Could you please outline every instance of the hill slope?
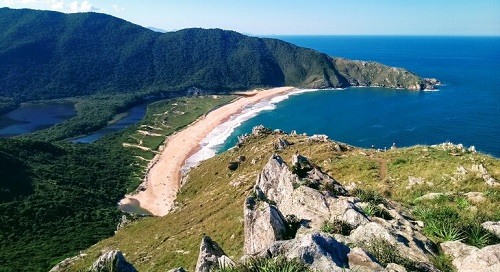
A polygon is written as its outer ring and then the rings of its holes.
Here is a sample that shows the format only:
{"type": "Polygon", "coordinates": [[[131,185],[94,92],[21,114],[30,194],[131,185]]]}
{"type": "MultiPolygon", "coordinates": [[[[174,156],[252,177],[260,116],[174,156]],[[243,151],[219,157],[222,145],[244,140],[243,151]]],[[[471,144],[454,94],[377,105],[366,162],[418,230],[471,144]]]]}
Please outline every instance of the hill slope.
{"type": "Polygon", "coordinates": [[[370,85],[419,89],[431,86],[427,81],[403,69],[395,69],[379,64],[335,59],[314,50],[302,48],[279,40],[250,37],[234,32],[217,29],[188,29],[175,32],[159,33],[108,15],[93,13],[65,14],[51,11],[17,10],[2,8],[0,12],[0,98],[13,98],[17,101],[105,93],[133,92],[139,90],[160,90],[175,87],[199,87],[204,89],[223,90],[246,89],[262,86],[280,86],[287,85],[318,88],[370,85]]]}

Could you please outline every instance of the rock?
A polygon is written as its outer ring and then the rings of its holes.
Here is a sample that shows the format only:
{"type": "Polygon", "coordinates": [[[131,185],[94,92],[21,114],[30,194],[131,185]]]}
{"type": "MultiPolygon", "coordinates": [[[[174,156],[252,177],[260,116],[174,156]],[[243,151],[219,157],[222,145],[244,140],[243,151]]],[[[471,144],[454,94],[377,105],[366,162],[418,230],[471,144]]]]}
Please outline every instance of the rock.
{"type": "Polygon", "coordinates": [[[182,267],[178,267],[180,268],[176,268],[166,271],[169,272],[186,272],[186,270],[182,267]]]}
{"type": "Polygon", "coordinates": [[[273,257],[280,255],[290,259],[292,258],[296,258],[302,261],[313,270],[320,271],[338,271],[342,268],[347,267],[349,262],[347,255],[350,252],[349,247],[339,242],[330,236],[322,233],[313,233],[296,239],[285,241],[279,241],[273,244],[267,251],[268,256],[273,257]]]}
{"type": "Polygon", "coordinates": [[[200,246],[200,250],[195,270],[197,272],[208,272],[217,267],[225,267],[230,265],[234,265],[234,262],[229,258],[226,255],[219,245],[208,236],[204,235],[202,238],[200,246]]]}
{"type": "Polygon", "coordinates": [[[445,242],[440,245],[445,254],[451,256],[453,260],[452,263],[454,265],[458,272],[473,272],[477,271],[488,272],[493,272],[500,271],[500,244],[488,246],[481,249],[471,246],[469,246],[457,241],[445,242]]]}
{"type": "Polygon", "coordinates": [[[130,220],[129,220],[125,214],[123,214],[118,224],[117,223],[117,227],[115,233],[119,230],[123,228],[132,221],[130,220]]]}
{"type": "Polygon", "coordinates": [[[272,245],[275,241],[287,238],[288,228],[286,221],[284,217],[277,208],[264,201],[255,202],[253,199],[247,198],[244,210],[244,254],[254,254],[258,253],[272,245]]]}
{"type": "Polygon", "coordinates": [[[315,142],[327,142],[329,141],[329,137],[326,135],[320,134],[322,135],[316,135],[316,134],[311,136],[307,139],[310,141],[315,142]]]}
{"type": "Polygon", "coordinates": [[[271,129],[267,128],[262,125],[257,126],[253,127],[251,135],[252,134],[254,136],[264,135],[269,134],[271,134],[271,129]]]}
{"type": "Polygon", "coordinates": [[[482,163],[478,165],[472,165],[472,167],[471,171],[474,172],[478,173],[479,176],[484,180],[487,185],[492,186],[499,186],[500,184],[489,174],[487,170],[482,163]]]}
{"type": "Polygon", "coordinates": [[[290,144],[286,139],[282,138],[278,138],[275,143],[274,145],[275,149],[280,150],[286,149],[286,148],[291,145],[290,144]]]}
{"type": "Polygon", "coordinates": [[[238,168],[239,164],[238,162],[230,162],[227,167],[229,170],[234,171],[238,168]]]}
{"type": "Polygon", "coordinates": [[[466,196],[468,200],[478,203],[486,200],[483,193],[481,192],[469,192],[464,194],[464,196],[466,196]]]}
{"type": "Polygon", "coordinates": [[[292,165],[299,169],[307,171],[312,170],[314,167],[308,158],[297,153],[292,156],[292,165]]]}
{"type": "Polygon", "coordinates": [[[246,156],[242,155],[238,157],[238,161],[241,162],[247,161],[246,160],[246,156]]]}
{"type": "Polygon", "coordinates": [[[496,222],[490,221],[488,221],[481,224],[481,226],[485,229],[493,234],[499,238],[500,238],[500,221],[496,222]]]}
{"type": "Polygon", "coordinates": [[[349,253],[347,255],[349,264],[349,268],[354,270],[355,271],[359,271],[368,269],[370,271],[378,271],[383,270],[383,267],[378,263],[376,259],[369,255],[366,251],[361,248],[357,247],[351,249],[349,253]]]}
{"type": "Polygon", "coordinates": [[[392,263],[391,263],[386,266],[386,268],[387,272],[407,272],[406,268],[405,268],[402,266],[398,264],[392,263]]]}
{"type": "Polygon", "coordinates": [[[133,265],[127,262],[121,251],[117,250],[112,250],[102,254],[93,264],[89,270],[92,272],[138,272],[133,265]]]}
{"type": "Polygon", "coordinates": [[[67,267],[68,269],[73,263],[81,258],[86,256],[88,254],[79,254],[79,255],[72,257],[67,258],[60,262],[52,268],[51,269],[49,272],[58,272],[67,271],[67,267]]]}
{"type": "Polygon", "coordinates": [[[465,176],[468,172],[463,166],[459,166],[456,171],[458,175],[465,176]]]}
{"type": "Polygon", "coordinates": [[[292,130],[290,134],[292,136],[297,136],[297,134],[296,130],[292,130]]]}
{"type": "Polygon", "coordinates": [[[426,183],[426,182],[423,178],[419,177],[410,176],[408,177],[409,183],[409,185],[405,188],[410,188],[416,185],[422,185],[426,183]]]}
{"type": "Polygon", "coordinates": [[[417,201],[427,200],[431,200],[436,199],[443,196],[447,196],[451,194],[448,193],[428,193],[415,199],[417,201]]]}

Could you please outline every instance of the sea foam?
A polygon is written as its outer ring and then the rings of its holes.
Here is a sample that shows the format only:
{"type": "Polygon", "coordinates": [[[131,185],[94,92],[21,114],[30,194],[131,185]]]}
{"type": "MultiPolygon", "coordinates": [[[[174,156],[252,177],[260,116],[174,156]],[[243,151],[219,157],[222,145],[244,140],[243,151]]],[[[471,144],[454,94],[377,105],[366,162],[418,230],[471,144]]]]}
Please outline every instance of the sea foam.
{"type": "Polygon", "coordinates": [[[224,144],[226,140],[234,131],[238,127],[246,121],[258,115],[260,112],[272,110],[276,108],[276,104],[287,99],[292,95],[298,95],[303,93],[316,91],[318,90],[304,89],[297,90],[284,95],[280,95],[272,98],[263,100],[256,103],[245,106],[242,111],[231,116],[230,116],[229,120],[219,125],[206,136],[200,143],[200,150],[198,151],[187,159],[184,165],[181,169],[183,175],[187,173],[191,168],[196,167],[199,163],[216,155],[218,151],[224,144]]]}

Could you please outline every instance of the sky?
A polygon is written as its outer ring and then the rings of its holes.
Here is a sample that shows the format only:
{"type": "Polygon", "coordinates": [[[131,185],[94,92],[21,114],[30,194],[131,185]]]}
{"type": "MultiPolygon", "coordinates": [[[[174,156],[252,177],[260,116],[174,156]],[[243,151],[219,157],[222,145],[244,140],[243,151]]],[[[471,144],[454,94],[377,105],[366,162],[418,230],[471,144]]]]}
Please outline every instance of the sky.
{"type": "Polygon", "coordinates": [[[89,0],[84,1],[62,0],[0,0],[0,7],[41,9],[58,11],[67,13],[92,11],[109,14],[146,27],[152,27],[169,31],[194,27],[226,29],[253,35],[433,35],[500,36],[500,0],[326,0],[120,0],[89,0]]]}

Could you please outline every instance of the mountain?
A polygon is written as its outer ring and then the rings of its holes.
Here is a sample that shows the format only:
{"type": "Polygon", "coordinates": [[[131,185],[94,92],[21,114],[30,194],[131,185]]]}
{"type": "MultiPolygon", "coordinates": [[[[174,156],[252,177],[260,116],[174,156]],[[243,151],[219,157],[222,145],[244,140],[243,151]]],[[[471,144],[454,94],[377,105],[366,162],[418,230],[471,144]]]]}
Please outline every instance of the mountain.
{"type": "Polygon", "coordinates": [[[0,13],[0,97],[24,101],[38,99],[66,97],[94,94],[106,94],[130,92],[141,90],[159,91],[175,87],[185,88],[192,87],[222,91],[257,87],[290,85],[299,87],[322,88],[368,85],[417,89],[432,87],[429,82],[404,69],[396,69],[376,63],[371,63],[334,58],[314,50],[299,47],[279,40],[250,37],[231,31],[216,29],[187,29],[174,32],[160,33],[105,14],[93,13],[66,14],[49,11],[1,8],[0,13]]]}

